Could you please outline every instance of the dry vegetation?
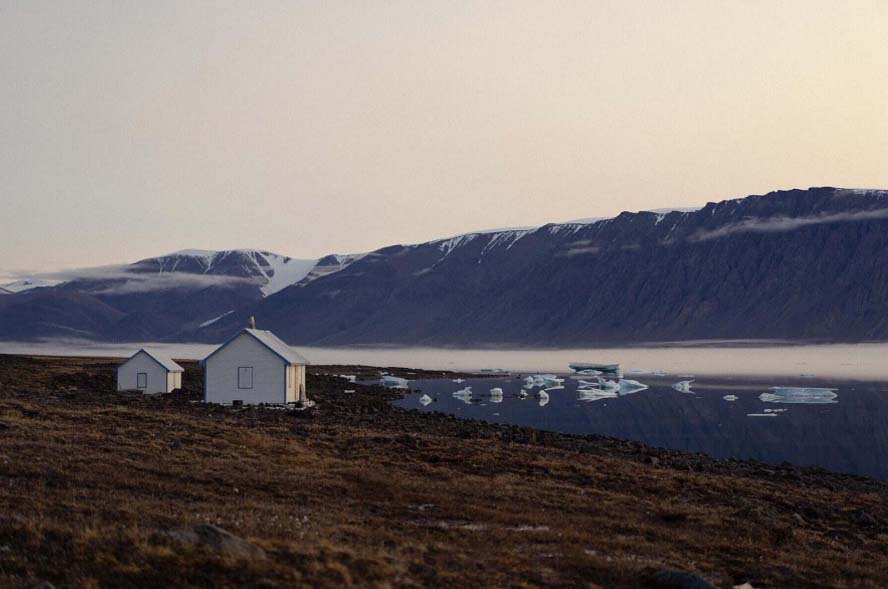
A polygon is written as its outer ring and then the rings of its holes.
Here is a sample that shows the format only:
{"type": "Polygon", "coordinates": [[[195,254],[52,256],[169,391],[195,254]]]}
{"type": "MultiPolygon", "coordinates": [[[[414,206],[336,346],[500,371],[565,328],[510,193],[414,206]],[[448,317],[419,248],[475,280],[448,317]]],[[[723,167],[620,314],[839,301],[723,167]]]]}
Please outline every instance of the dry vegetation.
{"type": "Polygon", "coordinates": [[[318,408],[301,413],[208,407],[198,402],[201,383],[196,365],[187,364],[186,391],[158,398],[113,393],[114,363],[106,360],[0,357],[0,587],[33,587],[46,580],[58,587],[608,587],[655,587],[650,572],[670,568],[689,570],[724,588],[750,581],[756,587],[885,587],[888,583],[888,486],[873,481],[807,470],[771,467],[656,450],[614,440],[543,434],[524,429],[466,422],[389,407],[386,390],[347,385],[331,377],[316,374],[309,383],[318,408]],[[267,558],[241,558],[205,547],[176,544],[163,531],[212,522],[264,549],[267,558]],[[342,395],[343,388],[358,388],[356,395],[342,395]]]}

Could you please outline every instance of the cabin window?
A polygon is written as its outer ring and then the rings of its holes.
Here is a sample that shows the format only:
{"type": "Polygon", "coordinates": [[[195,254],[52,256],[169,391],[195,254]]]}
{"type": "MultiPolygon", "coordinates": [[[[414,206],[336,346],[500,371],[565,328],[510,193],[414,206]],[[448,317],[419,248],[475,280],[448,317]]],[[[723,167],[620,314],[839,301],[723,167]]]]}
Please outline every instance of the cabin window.
{"type": "Polygon", "coordinates": [[[238,389],[253,389],[253,367],[238,367],[238,389]]]}
{"type": "Polygon", "coordinates": [[[147,373],[137,373],[137,388],[142,389],[147,388],[147,373]]]}

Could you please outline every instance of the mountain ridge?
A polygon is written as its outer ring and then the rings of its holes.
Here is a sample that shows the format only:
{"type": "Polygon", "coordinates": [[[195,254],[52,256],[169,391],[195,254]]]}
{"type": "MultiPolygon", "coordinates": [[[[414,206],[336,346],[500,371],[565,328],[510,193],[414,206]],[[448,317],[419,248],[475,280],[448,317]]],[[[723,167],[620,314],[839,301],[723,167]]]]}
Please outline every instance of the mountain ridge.
{"type": "MultiPolygon", "coordinates": [[[[386,246],[365,254],[299,260],[261,250],[184,250],[129,264],[126,275],[82,278],[45,288],[39,302],[25,293],[3,297],[0,306],[0,338],[28,338],[76,331],[94,339],[190,341],[220,341],[242,326],[250,314],[291,343],[319,345],[381,344],[428,345],[494,344],[551,346],[698,339],[792,339],[846,341],[888,338],[887,278],[883,261],[888,254],[888,190],[819,188],[781,191],[710,203],[696,209],[625,212],[611,218],[547,224],[539,227],[478,231],[416,244],[386,246]],[[27,307],[53,307],[53,292],[91,297],[115,310],[88,328],[88,312],[74,325],[67,325],[62,311],[47,323],[27,307]]],[[[71,312],[72,299],[58,299],[58,306],[71,312]]]]}

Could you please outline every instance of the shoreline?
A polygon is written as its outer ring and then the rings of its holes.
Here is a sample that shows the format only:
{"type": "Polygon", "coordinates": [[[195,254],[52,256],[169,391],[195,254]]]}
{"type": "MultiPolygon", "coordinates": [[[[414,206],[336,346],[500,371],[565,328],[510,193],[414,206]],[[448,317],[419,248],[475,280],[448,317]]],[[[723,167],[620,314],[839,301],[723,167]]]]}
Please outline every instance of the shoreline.
{"type": "Polygon", "coordinates": [[[199,403],[201,370],[187,362],[185,389],[168,395],[144,396],[113,391],[113,362],[106,359],[0,357],[0,514],[0,544],[0,584],[31,588],[44,579],[61,586],[177,586],[200,570],[199,586],[292,587],[419,587],[512,586],[520,578],[531,586],[653,587],[656,571],[681,569],[728,589],[749,581],[754,587],[882,587],[888,579],[888,483],[816,469],[727,459],[649,447],[640,443],[600,436],[580,436],[482,422],[394,407],[397,391],[335,379],[343,367],[309,366],[309,395],[318,405],[306,412],[222,407],[199,403]],[[185,547],[170,543],[168,532],[204,522],[219,526],[265,551],[265,559],[238,559],[211,546],[185,547]]]}

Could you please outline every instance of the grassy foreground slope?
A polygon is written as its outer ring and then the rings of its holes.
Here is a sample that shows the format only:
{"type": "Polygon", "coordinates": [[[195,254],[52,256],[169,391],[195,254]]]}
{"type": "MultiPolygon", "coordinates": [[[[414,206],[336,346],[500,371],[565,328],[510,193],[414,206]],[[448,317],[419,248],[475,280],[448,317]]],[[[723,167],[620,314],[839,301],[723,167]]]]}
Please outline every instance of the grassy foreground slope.
{"type": "Polygon", "coordinates": [[[115,393],[113,360],[0,356],[0,587],[33,587],[46,580],[56,587],[406,587],[658,587],[651,574],[662,569],[688,570],[723,588],[750,582],[756,587],[888,587],[888,484],[812,470],[712,459],[605,438],[566,436],[401,410],[387,405],[392,394],[380,388],[347,385],[314,369],[308,385],[318,408],[299,414],[267,410],[234,410],[200,404],[201,376],[195,364],[186,364],[186,391],[158,398],[115,393]],[[218,525],[262,550],[246,553],[179,541],[176,534],[200,524],[218,525]]]}

